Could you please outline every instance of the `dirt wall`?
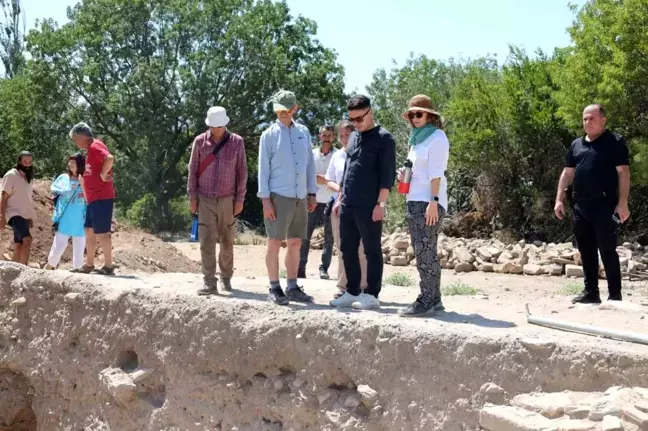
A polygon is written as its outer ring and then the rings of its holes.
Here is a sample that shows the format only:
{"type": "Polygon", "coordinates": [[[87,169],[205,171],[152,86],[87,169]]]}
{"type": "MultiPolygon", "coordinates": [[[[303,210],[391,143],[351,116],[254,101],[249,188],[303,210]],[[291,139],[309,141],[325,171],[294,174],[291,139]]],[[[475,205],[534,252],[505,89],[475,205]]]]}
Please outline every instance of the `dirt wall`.
{"type": "Polygon", "coordinates": [[[323,306],[280,308],[267,303],[264,297],[210,301],[194,296],[173,294],[153,288],[124,288],[119,277],[97,285],[96,278],[30,269],[0,261],[0,430],[336,430],[447,430],[478,429],[479,413],[485,402],[506,403],[517,394],[535,391],[594,391],[629,382],[637,386],[648,386],[648,351],[599,341],[578,345],[520,340],[512,336],[486,337],[473,327],[447,325],[443,330],[414,326],[403,320],[393,324],[377,323],[367,313],[355,315],[325,312],[323,306]]]}

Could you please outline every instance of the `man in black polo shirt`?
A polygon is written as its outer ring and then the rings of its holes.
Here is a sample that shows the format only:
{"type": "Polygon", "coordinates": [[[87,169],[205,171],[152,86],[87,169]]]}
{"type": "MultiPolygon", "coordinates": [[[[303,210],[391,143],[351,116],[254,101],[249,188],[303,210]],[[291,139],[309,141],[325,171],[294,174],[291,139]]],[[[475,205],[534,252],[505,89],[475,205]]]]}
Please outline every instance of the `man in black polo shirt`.
{"type": "Polygon", "coordinates": [[[624,223],[629,216],[628,203],[630,180],[628,150],[623,137],[607,130],[605,111],[601,105],[590,105],[583,111],[583,121],[585,136],[574,141],[568,150],[565,167],[559,180],[558,191],[554,210],[557,217],[563,219],[565,212],[564,201],[566,189],[573,180],[574,198],[573,218],[574,222],[574,232],[583,265],[585,289],[583,293],[571,301],[575,303],[590,303],[597,304],[601,302],[598,285],[599,269],[597,248],[600,253],[606,275],[609,293],[608,300],[621,300],[621,276],[619,258],[616,251],[617,241],[617,223],[624,223]]]}
{"type": "Polygon", "coordinates": [[[352,307],[358,309],[373,309],[380,308],[378,297],[381,287],[383,269],[383,260],[381,247],[382,227],[386,201],[390,190],[394,183],[396,172],[396,162],[395,143],[390,133],[375,123],[370,101],[366,96],[360,95],[352,97],[348,103],[349,120],[354,124],[356,131],[351,135],[347,148],[347,156],[340,194],[333,210],[340,216],[340,226],[341,248],[347,280],[346,292],[340,297],[330,302],[331,307],[352,307]],[[367,288],[363,294],[360,289],[361,273],[358,250],[361,239],[363,244],[367,261],[367,288]]]}

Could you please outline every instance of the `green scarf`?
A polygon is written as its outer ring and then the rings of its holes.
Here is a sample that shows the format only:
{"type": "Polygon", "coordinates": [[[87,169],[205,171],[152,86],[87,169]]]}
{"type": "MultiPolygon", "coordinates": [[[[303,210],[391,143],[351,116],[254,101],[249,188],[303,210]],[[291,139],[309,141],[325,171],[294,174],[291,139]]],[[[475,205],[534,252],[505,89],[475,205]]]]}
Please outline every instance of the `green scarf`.
{"type": "Polygon", "coordinates": [[[411,134],[409,138],[409,145],[414,146],[419,144],[424,141],[432,135],[439,128],[429,123],[424,126],[417,128],[413,128],[411,134]]]}

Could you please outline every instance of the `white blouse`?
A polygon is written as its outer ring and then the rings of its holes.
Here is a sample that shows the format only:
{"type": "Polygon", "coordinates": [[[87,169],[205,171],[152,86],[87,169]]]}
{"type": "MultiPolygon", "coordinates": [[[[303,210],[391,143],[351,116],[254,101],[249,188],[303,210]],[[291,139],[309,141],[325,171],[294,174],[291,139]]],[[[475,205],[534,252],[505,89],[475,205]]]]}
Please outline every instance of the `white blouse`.
{"type": "Polygon", "coordinates": [[[413,173],[410,185],[410,190],[407,196],[407,201],[415,201],[428,202],[432,200],[431,189],[431,180],[434,178],[441,178],[441,182],[438,196],[440,205],[448,210],[447,184],[447,180],[445,176],[449,157],[449,142],[444,130],[436,130],[431,136],[421,143],[410,148],[408,155],[408,159],[413,163],[412,173],[413,173]]]}

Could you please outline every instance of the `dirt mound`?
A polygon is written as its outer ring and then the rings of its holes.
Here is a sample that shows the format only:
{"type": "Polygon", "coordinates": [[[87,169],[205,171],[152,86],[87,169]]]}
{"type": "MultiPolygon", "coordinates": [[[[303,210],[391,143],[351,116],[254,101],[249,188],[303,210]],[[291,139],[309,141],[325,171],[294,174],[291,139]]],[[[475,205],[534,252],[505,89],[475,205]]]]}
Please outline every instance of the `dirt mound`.
{"type": "MultiPolygon", "coordinates": [[[[123,269],[146,272],[195,272],[199,270],[198,264],[187,258],[174,247],[154,236],[137,229],[113,221],[113,246],[115,262],[123,269]]],[[[52,202],[50,192],[50,181],[35,181],[34,186],[33,198],[36,211],[36,217],[32,231],[34,241],[32,249],[31,260],[32,265],[43,266],[46,262],[53,239],[51,227],[52,202]]],[[[0,235],[0,259],[9,260],[13,251],[13,232],[8,226],[0,235]]],[[[71,246],[69,246],[63,256],[60,267],[69,269],[71,260],[71,246]]],[[[102,259],[103,253],[99,246],[97,254],[100,262],[102,259]]]]}

